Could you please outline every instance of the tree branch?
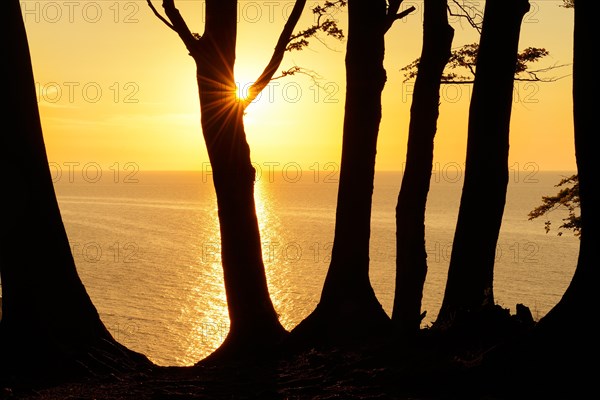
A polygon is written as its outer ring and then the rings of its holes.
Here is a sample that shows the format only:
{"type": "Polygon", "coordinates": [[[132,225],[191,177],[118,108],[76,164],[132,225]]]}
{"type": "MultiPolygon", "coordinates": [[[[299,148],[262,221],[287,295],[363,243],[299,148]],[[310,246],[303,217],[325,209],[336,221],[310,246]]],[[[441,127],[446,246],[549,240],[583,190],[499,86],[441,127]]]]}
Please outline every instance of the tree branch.
{"type": "Polygon", "coordinates": [[[175,31],[176,31],[173,25],[165,18],[160,14],[154,6],[151,0],[147,0],[147,3],[150,8],[157,18],[158,18],[167,26],[171,29],[175,31]]]}
{"type": "Polygon", "coordinates": [[[174,0],[163,0],[162,5],[168,19],[164,18],[156,9],[150,0],[146,0],[148,5],[156,16],[179,35],[190,53],[197,51],[196,45],[198,38],[190,31],[185,21],[176,7],[175,8],[174,0]]]}
{"type": "Polygon", "coordinates": [[[384,32],[388,31],[394,23],[396,21],[403,18],[414,11],[415,11],[415,7],[411,6],[402,12],[398,13],[399,8],[403,1],[404,0],[390,0],[387,12],[386,19],[384,27],[384,32]]]}
{"type": "Polygon", "coordinates": [[[476,14],[475,15],[479,16],[483,19],[481,12],[474,7],[468,7],[463,4],[460,4],[457,0],[453,0],[453,3],[460,9],[462,13],[456,14],[453,13],[449,5],[448,6],[448,10],[450,15],[459,17],[466,18],[470,25],[475,29],[481,34],[481,25],[476,22],[474,18],[469,15],[467,8],[471,10],[475,10],[476,14]]]}
{"type": "Polygon", "coordinates": [[[260,76],[251,86],[247,97],[244,101],[244,108],[248,106],[268,84],[279,67],[283,59],[287,46],[291,39],[293,30],[298,22],[306,4],[306,0],[296,0],[291,13],[281,33],[271,58],[269,62],[260,76]]]}
{"type": "Polygon", "coordinates": [[[330,18],[329,9],[338,9],[347,5],[347,0],[340,0],[332,1],[326,0],[324,6],[316,5],[312,10],[313,14],[317,16],[316,22],[314,25],[291,36],[288,43],[287,50],[299,50],[309,45],[308,39],[313,37],[320,41],[325,47],[330,48],[317,35],[318,31],[323,31],[328,35],[340,40],[344,37],[343,32],[338,28],[336,20],[330,18]],[[325,17],[327,18],[323,21],[321,20],[325,17]]]}

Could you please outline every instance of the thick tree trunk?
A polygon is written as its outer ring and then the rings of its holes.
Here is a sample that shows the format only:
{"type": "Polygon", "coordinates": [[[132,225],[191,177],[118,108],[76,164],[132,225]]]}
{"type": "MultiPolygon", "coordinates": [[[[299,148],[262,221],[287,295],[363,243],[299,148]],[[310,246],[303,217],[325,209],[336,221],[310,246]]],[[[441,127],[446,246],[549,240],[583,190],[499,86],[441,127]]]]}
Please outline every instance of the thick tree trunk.
{"type": "Polygon", "coordinates": [[[5,125],[12,128],[2,135],[2,144],[11,172],[4,174],[3,185],[11,190],[3,196],[4,215],[0,237],[0,271],[2,279],[2,301],[3,313],[0,325],[0,379],[11,376],[21,379],[38,379],[63,378],[71,374],[108,371],[151,364],[146,358],[125,348],[114,340],[101,321],[77,273],[52,183],[37,104],[31,59],[19,1],[11,0],[6,7],[7,39],[3,43],[7,81],[4,88],[10,101],[6,103],[5,125]]]}
{"type": "Polygon", "coordinates": [[[589,363],[598,353],[598,335],[592,324],[599,305],[597,290],[599,279],[596,249],[600,241],[599,233],[600,220],[598,192],[593,187],[600,172],[598,168],[595,139],[597,122],[595,118],[596,106],[592,100],[598,91],[593,51],[589,51],[595,42],[595,15],[592,10],[593,2],[576,0],[575,5],[573,68],[573,102],[575,147],[580,199],[581,229],[579,255],[576,269],[570,284],[561,299],[551,311],[539,321],[531,332],[508,346],[503,346],[487,355],[484,364],[487,369],[481,375],[505,382],[515,376],[526,376],[537,383],[521,394],[533,398],[551,398],[558,393],[568,393],[570,398],[586,398],[596,387],[597,372],[589,367],[589,363]]]}
{"type": "Polygon", "coordinates": [[[381,118],[381,94],[386,81],[386,73],[383,67],[386,1],[367,1],[349,0],[348,4],[349,26],[346,59],[346,96],[341,165],[336,214],[335,234],[331,260],[318,307],[291,333],[303,336],[312,336],[313,340],[338,342],[360,338],[376,333],[389,324],[389,319],[376,297],[369,280],[369,251],[371,210],[378,131],[381,118]]]}
{"type": "Polygon", "coordinates": [[[425,241],[425,212],[432,171],[434,142],[439,112],[439,91],[442,74],[451,53],[451,47],[454,31],[447,22],[447,0],[424,0],[423,45],[414,90],[409,129],[406,163],[396,210],[396,286],[392,318],[395,326],[401,335],[412,335],[419,331],[421,320],[421,305],[423,288],[427,272],[427,257],[425,241]]]}
{"type": "Polygon", "coordinates": [[[197,65],[197,74],[200,99],[202,128],[213,172],[213,178],[216,191],[221,238],[223,272],[230,319],[230,331],[223,345],[210,358],[226,355],[242,356],[246,353],[259,353],[276,344],[286,333],[280,323],[270,298],[265,274],[258,223],[255,209],[254,192],[255,171],[251,164],[250,151],[244,131],[242,103],[235,98],[235,80],[233,74],[237,27],[237,0],[214,0],[206,2],[206,27],[204,36],[198,41],[198,51],[192,53],[197,65]]]}
{"type": "Polygon", "coordinates": [[[577,0],[574,7],[575,19],[573,67],[573,94],[574,132],[577,172],[579,179],[579,187],[581,222],[581,230],[579,254],[576,270],[571,282],[565,293],[559,302],[540,322],[540,326],[552,325],[554,329],[571,330],[573,325],[587,320],[597,311],[598,297],[595,293],[598,283],[598,257],[595,253],[600,242],[599,231],[600,222],[598,206],[600,204],[594,184],[600,174],[595,152],[594,136],[597,123],[592,99],[597,95],[598,84],[595,78],[593,52],[590,52],[591,39],[594,35],[591,9],[589,2],[577,0]]]}
{"type": "Polygon", "coordinates": [[[493,288],[493,275],[496,247],[504,209],[508,179],[509,132],[514,79],[521,22],[524,15],[529,9],[528,0],[488,0],[485,4],[484,17],[469,116],[467,151],[465,177],[451,257],[446,288],[442,306],[436,321],[438,327],[443,326],[464,312],[473,312],[494,303],[493,288]]]}

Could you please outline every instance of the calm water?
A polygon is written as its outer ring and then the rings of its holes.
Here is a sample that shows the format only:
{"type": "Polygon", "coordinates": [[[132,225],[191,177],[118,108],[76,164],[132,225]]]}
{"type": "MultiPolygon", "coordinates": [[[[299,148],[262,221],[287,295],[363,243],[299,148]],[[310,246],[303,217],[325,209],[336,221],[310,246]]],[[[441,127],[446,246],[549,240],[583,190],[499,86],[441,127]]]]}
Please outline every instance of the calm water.
{"type": "MultiPolygon", "coordinates": [[[[190,365],[206,356],[222,342],[228,330],[228,320],[219,254],[219,236],[215,196],[210,176],[194,172],[140,172],[131,169],[119,172],[103,171],[102,177],[93,172],[55,175],[55,185],[62,213],[80,275],[104,322],[118,340],[162,365],[190,365]]],[[[256,197],[269,285],[274,303],[284,326],[289,330],[311,312],[317,303],[328,265],[333,236],[338,174],[306,170],[299,176],[297,169],[286,173],[277,172],[270,176],[264,171],[256,185],[256,197]]],[[[535,317],[540,318],[558,301],[569,282],[576,263],[579,240],[566,233],[563,237],[545,233],[542,221],[527,221],[527,213],[539,203],[542,195],[555,193],[554,184],[568,172],[539,172],[523,168],[512,172],[506,211],[498,247],[495,286],[497,302],[512,309],[520,302],[530,307],[535,317]]],[[[425,289],[423,308],[428,311],[424,323],[429,324],[435,317],[442,299],[462,184],[459,169],[448,167],[434,173],[427,213],[427,242],[430,267],[425,289]]],[[[377,174],[373,212],[371,281],[385,309],[390,313],[393,300],[395,231],[394,212],[401,174],[388,172],[377,174]]]]}

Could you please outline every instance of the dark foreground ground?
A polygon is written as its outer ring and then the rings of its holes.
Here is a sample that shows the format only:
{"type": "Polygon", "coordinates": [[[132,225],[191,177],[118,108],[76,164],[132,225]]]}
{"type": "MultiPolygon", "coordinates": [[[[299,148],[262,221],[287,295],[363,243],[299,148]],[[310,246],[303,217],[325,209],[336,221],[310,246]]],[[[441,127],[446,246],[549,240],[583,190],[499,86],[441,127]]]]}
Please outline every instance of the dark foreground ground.
{"type": "Polygon", "coordinates": [[[494,307],[489,314],[481,313],[477,320],[468,320],[443,333],[425,329],[411,342],[388,336],[360,345],[312,348],[307,346],[275,355],[266,360],[264,355],[251,361],[233,363],[217,362],[190,367],[154,367],[140,371],[111,374],[47,385],[13,384],[0,380],[0,399],[45,400],[194,400],[282,399],[293,400],[420,399],[424,400],[469,399],[502,400],[515,399],[564,400],[597,398],[600,391],[598,341],[596,330],[590,327],[567,325],[556,334],[548,336],[533,335],[532,322],[508,314],[507,310],[494,307]]]}
{"type": "Polygon", "coordinates": [[[577,379],[568,373],[569,366],[565,364],[565,370],[546,378],[546,372],[529,371],[516,365],[514,369],[492,370],[483,367],[480,354],[469,360],[457,357],[445,358],[436,353],[433,364],[432,352],[419,356],[411,352],[392,350],[381,347],[364,352],[330,349],[326,351],[311,350],[271,362],[189,367],[158,367],[150,371],[120,374],[64,383],[44,388],[4,387],[0,393],[1,399],[74,400],[104,399],[108,400],[183,399],[287,399],[291,400],[356,399],[568,399],[595,398],[598,390],[582,389],[577,379]]]}
{"type": "MultiPolygon", "coordinates": [[[[24,388],[5,388],[0,397],[8,399],[36,399],[40,400],[95,399],[117,400],[130,399],[286,399],[294,400],[307,399],[420,399],[451,397],[458,388],[438,387],[442,382],[435,382],[436,378],[433,374],[427,378],[417,377],[399,366],[384,366],[379,357],[373,358],[364,354],[331,350],[327,352],[309,351],[288,360],[269,363],[239,364],[223,366],[203,366],[184,368],[175,367],[159,368],[149,372],[130,373],[61,384],[53,387],[32,389],[24,388]],[[424,379],[429,381],[430,388],[422,387],[424,379]]],[[[465,388],[466,395],[473,388],[465,388]]]]}

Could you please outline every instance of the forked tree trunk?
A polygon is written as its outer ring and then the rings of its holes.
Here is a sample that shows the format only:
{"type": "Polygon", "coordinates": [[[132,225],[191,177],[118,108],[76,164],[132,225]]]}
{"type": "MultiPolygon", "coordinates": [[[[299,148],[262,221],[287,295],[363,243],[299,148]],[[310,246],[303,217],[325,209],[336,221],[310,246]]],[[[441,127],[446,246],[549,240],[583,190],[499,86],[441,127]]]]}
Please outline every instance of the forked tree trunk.
{"type": "Polygon", "coordinates": [[[3,185],[11,191],[3,195],[4,215],[0,232],[0,270],[2,281],[2,320],[0,324],[0,381],[9,377],[28,380],[69,378],[74,374],[100,373],[152,364],[143,356],[133,352],[116,342],[103,324],[78,275],[62,220],[50,173],[38,108],[27,36],[18,0],[10,0],[6,6],[5,20],[7,40],[3,41],[4,67],[7,78],[4,87],[7,98],[4,125],[9,128],[2,135],[2,146],[10,172],[3,175],[3,185]]]}
{"type": "Polygon", "coordinates": [[[508,178],[509,133],[514,79],[520,30],[522,18],[529,9],[528,0],[487,0],[485,4],[484,17],[476,68],[475,78],[469,113],[465,177],[444,298],[435,326],[441,327],[451,322],[458,315],[477,311],[486,306],[494,304],[493,277],[496,248],[505,204],[508,178]]]}
{"type": "Polygon", "coordinates": [[[409,128],[406,162],[396,209],[396,283],[392,319],[396,328],[401,335],[413,335],[419,331],[421,320],[421,304],[424,284],[427,272],[427,257],[425,239],[425,212],[430,183],[433,160],[434,140],[439,112],[439,93],[442,74],[450,56],[454,31],[448,23],[446,0],[424,0],[423,45],[413,95],[409,128]]]}
{"type": "MultiPolygon", "coordinates": [[[[169,21],[161,17],[150,1],[148,4],[161,20],[178,33],[196,63],[201,113],[202,130],[211,164],[218,206],[223,272],[230,322],[230,330],[223,344],[199,364],[218,360],[260,356],[273,350],[287,333],[280,323],[269,294],[262,254],[260,235],[255,207],[254,193],[255,171],[251,163],[250,149],[246,139],[243,121],[244,107],[250,103],[236,99],[234,72],[237,32],[237,0],[206,0],[205,5],[206,24],[202,38],[192,34],[176,7],[173,0],[163,0],[163,7],[169,21]]],[[[292,33],[303,11],[306,0],[297,0],[280,35],[272,56],[264,71],[250,90],[251,96],[257,96],[263,90],[279,67],[292,33]]]]}
{"type": "Polygon", "coordinates": [[[255,208],[254,193],[255,171],[251,163],[250,152],[244,129],[242,103],[235,98],[234,64],[237,29],[237,0],[207,0],[206,5],[206,25],[204,35],[198,42],[198,51],[192,54],[197,65],[197,75],[200,99],[202,129],[213,172],[213,179],[217,198],[222,250],[222,260],[227,301],[231,324],[229,333],[223,345],[214,354],[230,353],[240,355],[246,352],[260,351],[264,347],[275,345],[286,333],[280,323],[269,295],[264,267],[258,223],[255,208]]]}

